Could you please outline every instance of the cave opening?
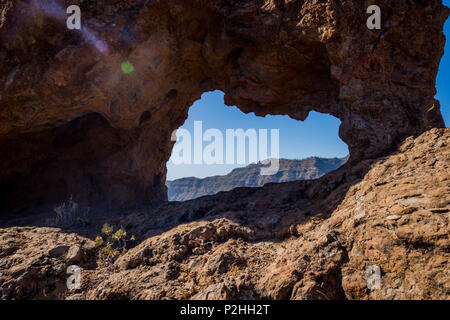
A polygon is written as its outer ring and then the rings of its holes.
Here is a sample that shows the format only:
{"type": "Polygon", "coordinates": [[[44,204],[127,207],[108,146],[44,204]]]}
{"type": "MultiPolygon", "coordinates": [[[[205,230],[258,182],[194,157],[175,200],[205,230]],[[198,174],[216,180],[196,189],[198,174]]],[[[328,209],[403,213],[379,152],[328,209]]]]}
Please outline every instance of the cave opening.
{"type": "Polygon", "coordinates": [[[222,191],[228,191],[238,187],[259,187],[272,182],[279,183],[315,179],[339,168],[348,160],[349,149],[339,136],[340,120],[328,114],[311,111],[307,119],[302,123],[286,115],[268,115],[264,117],[257,116],[253,113],[246,114],[235,106],[230,107],[224,104],[224,92],[218,90],[204,93],[189,109],[188,117],[182,126],[172,134],[173,147],[170,159],[166,162],[167,172],[166,183],[169,201],[185,201],[208,195],[212,195],[222,191]],[[268,170],[263,168],[273,168],[268,170]]]}

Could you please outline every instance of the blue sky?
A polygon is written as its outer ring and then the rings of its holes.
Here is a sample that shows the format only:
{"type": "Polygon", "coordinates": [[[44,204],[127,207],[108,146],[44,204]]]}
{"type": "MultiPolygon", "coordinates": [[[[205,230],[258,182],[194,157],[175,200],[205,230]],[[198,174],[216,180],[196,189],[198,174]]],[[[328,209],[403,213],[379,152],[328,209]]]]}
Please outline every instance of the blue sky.
{"type": "MultiPolygon", "coordinates": [[[[297,121],[287,116],[276,116],[256,117],[253,113],[245,114],[235,107],[224,106],[223,98],[224,94],[219,91],[205,93],[189,110],[189,116],[182,128],[193,132],[194,121],[202,120],[203,132],[209,128],[219,129],[225,135],[225,129],[279,129],[279,145],[281,158],[296,159],[302,159],[310,156],[329,157],[345,157],[348,153],[347,145],[338,137],[339,120],[329,115],[312,112],[304,122],[297,121]]],[[[202,178],[215,175],[223,175],[229,173],[232,169],[244,165],[175,165],[170,159],[167,164],[168,172],[167,179],[172,180],[184,177],[197,177],[202,178]]],[[[446,41],[445,54],[442,59],[436,83],[437,91],[436,98],[440,100],[442,113],[447,127],[450,123],[450,69],[450,41],[446,41]]],[[[450,19],[445,24],[444,32],[450,40],[450,19]]],[[[444,0],[445,5],[450,6],[450,0],[444,0]]],[[[205,142],[203,146],[210,144],[205,142]]]]}
{"type": "MultiPolygon", "coordinates": [[[[245,130],[253,128],[257,130],[262,129],[279,129],[279,139],[280,157],[291,159],[300,159],[314,155],[322,157],[345,157],[348,153],[347,145],[338,137],[339,120],[329,115],[311,112],[306,121],[302,122],[292,119],[287,116],[275,116],[257,117],[253,113],[245,114],[236,107],[229,107],[224,105],[224,95],[221,91],[207,92],[189,109],[189,116],[182,128],[192,133],[195,121],[202,120],[203,133],[210,128],[217,128],[225,135],[226,129],[236,129],[241,128],[245,130]]],[[[167,165],[168,169],[168,180],[193,176],[202,178],[207,176],[228,174],[233,168],[244,166],[242,165],[176,165],[169,161],[167,165]]],[[[204,147],[209,143],[205,142],[204,147]]],[[[246,163],[249,163],[247,158],[246,163]]]]}

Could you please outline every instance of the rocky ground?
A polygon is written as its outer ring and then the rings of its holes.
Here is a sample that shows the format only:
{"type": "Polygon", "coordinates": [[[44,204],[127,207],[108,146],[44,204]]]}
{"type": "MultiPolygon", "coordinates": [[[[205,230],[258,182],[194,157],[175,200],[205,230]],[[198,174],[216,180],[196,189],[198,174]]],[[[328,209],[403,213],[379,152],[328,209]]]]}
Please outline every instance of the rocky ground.
{"type": "Polygon", "coordinates": [[[408,138],[395,153],[387,157],[364,161],[350,168],[345,166],[317,180],[267,185],[262,188],[241,188],[228,192],[183,203],[174,203],[128,212],[112,223],[123,226],[137,237],[136,245],[117,259],[109,271],[99,263],[93,239],[100,226],[100,222],[85,229],[11,226],[0,230],[0,298],[5,299],[450,299],[449,253],[450,177],[450,129],[433,129],[416,138],[408,138]],[[66,287],[68,265],[78,265],[81,269],[81,289],[69,291],[66,287]]]}

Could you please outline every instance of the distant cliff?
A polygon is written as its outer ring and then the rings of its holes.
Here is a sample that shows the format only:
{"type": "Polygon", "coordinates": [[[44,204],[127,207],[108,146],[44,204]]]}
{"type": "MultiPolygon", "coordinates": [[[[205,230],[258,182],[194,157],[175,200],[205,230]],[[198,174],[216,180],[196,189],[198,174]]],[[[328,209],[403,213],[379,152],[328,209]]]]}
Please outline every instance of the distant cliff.
{"type": "Polygon", "coordinates": [[[167,181],[168,193],[169,201],[185,201],[207,195],[213,195],[221,191],[228,191],[238,187],[258,187],[268,183],[277,183],[294,181],[299,180],[309,180],[318,178],[342,166],[347,160],[347,158],[334,158],[330,159],[313,157],[301,160],[296,160],[280,159],[280,168],[277,174],[269,176],[260,175],[260,170],[264,165],[260,163],[255,164],[251,164],[245,167],[235,169],[227,175],[209,177],[202,179],[191,177],[178,179],[173,181],[167,181]]]}

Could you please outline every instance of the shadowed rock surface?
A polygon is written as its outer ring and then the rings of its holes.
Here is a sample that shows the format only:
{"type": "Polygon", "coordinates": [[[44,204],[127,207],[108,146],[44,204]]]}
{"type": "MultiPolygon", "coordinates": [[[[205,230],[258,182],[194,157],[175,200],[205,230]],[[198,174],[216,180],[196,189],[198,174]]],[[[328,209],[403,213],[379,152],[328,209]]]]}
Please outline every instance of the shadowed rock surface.
{"type": "MultiPolygon", "coordinates": [[[[8,299],[263,299],[450,299],[449,255],[450,181],[450,129],[433,129],[416,138],[409,137],[394,155],[363,162],[349,170],[341,168],[319,179],[300,183],[270,184],[260,188],[239,188],[231,191],[182,203],[169,203],[158,207],[129,212],[116,224],[125,226],[128,232],[136,234],[140,243],[119,258],[109,272],[96,261],[96,249],[92,240],[95,233],[88,237],[77,235],[81,230],[32,227],[16,227],[0,229],[0,298],[8,299]],[[82,282],[81,289],[68,291],[65,286],[67,266],[74,263],[81,267],[82,282]],[[367,282],[378,267],[380,271],[380,288],[369,287],[367,282]],[[338,180],[341,185],[332,189],[338,180]]],[[[90,227],[93,232],[100,232],[100,225],[90,227]]]]}
{"type": "Polygon", "coordinates": [[[169,201],[184,201],[193,199],[207,195],[213,195],[223,191],[229,191],[237,187],[260,187],[268,183],[279,183],[315,179],[342,166],[347,160],[347,158],[340,159],[336,158],[331,159],[313,157],[302,160],[279,159],[279,171],[273,175],[260,175],[261,168],[268,166],[261,163],[251,164],[245,167],[234,169],[228,175],[208,177],[203,179],[193,177],[183,178],[165,182],[168,189],[168,195],[169,201]]]}
{"type": "Polygon", "coordinates": [[[369,30],[366,25],[367,3],[359,0],[296,0],[284,1],[262,0],[187,0],[71,1],[72,5],[81,5],[84,31],[67,30],[65,1],[16,0],[6,13],[6,20],[0,32],[0,205],[3,212],[20,212],[44,204],[61,202],[73,195],[74,201],[90,206],[127,207],[167,201],[166,166],[173,145],[171,134],[187,119],[189,107],[205,92],[218,89],[225,93],[225,103],[259,115],[287,115],[303,121],[311,110],[331,114],[341,120],[340,136],[349,147],[351,164],[385,155],[408,136],[416,136],[430,128],[444,126],[439,104],[435,99],[435,80],[445,40],[442,30],[449,11],[440,0],[417,1],[403,0],[386,0],[379,4],[382,14],[382,30],[369,30]],[[134,73],[122,73],[121,64],[126,61],[134,65],[134,73]]]}

